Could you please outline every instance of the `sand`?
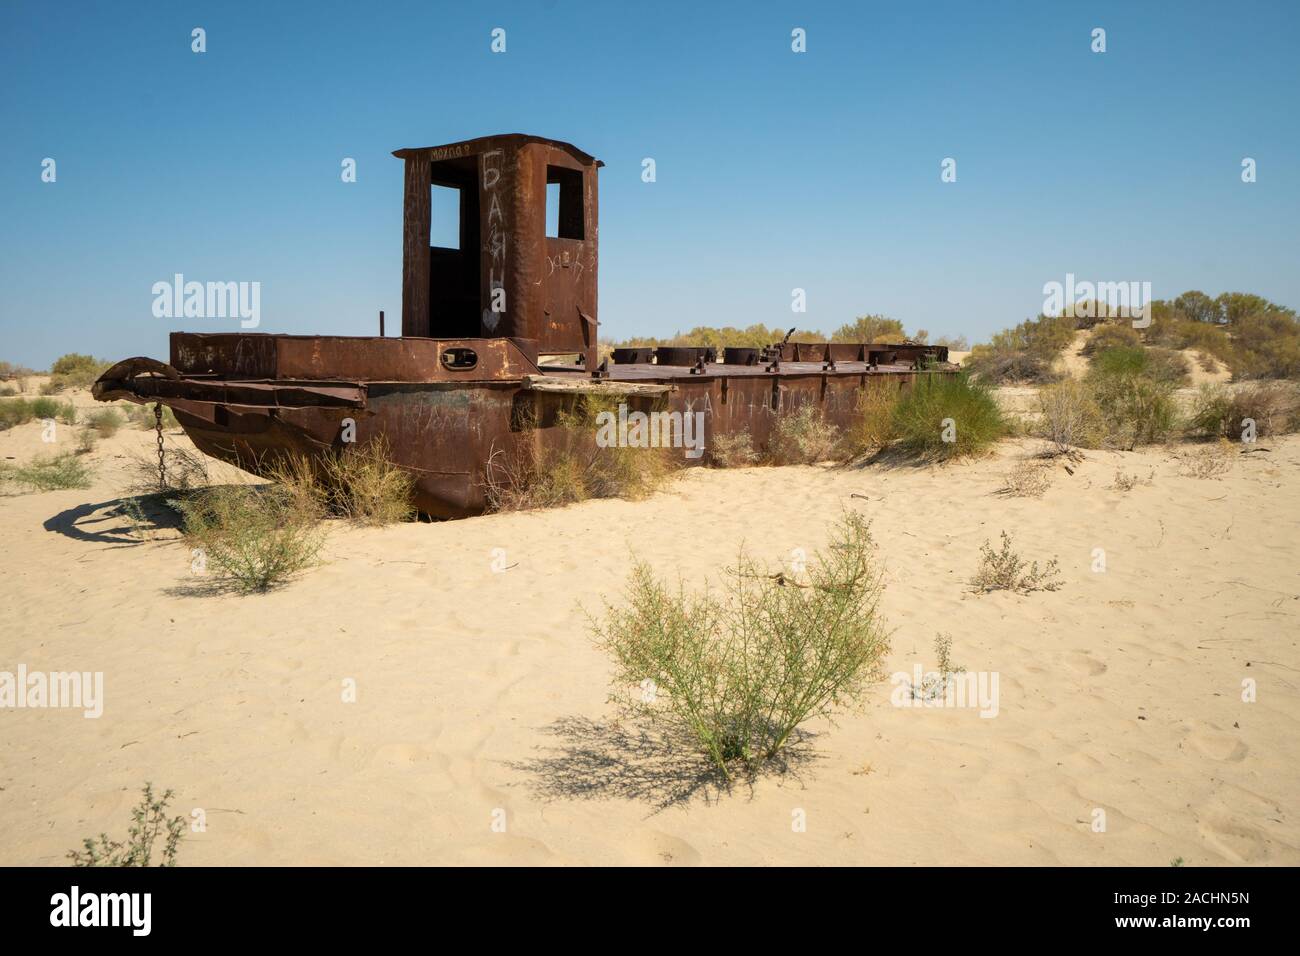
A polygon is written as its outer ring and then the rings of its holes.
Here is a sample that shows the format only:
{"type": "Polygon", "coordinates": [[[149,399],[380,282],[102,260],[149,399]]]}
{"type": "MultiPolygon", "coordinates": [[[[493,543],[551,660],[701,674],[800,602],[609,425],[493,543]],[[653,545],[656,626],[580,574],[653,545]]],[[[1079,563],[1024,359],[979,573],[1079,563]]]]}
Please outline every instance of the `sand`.
{"type": "MultiPolygon", "coordinates": [[[[332,523],[323,564],[282,590],[258,596],[204,594],[175,533],[140,541],[125,519],[108,515],[126,482],[127,455],[151,451],[153,433],[126,428],[91,455],[98,474],[92,489],[0,497],[0,670],[103,671],[105,710],[98,720],[69,709],[0,709],[0,864],[55,865],[88,834],[123,835],[142,782],[173,788],[178,812],[201,811],[205,829],[186,834],[181,864],[1062,864],[1300,864],[1300,654],[1300,438],[1262,443],[1272,450],[1237,456],[1227,476],[1207,480],[1181,476],[1181,448],[1089,453],[1070,475],[1058,464],[1043,499],[999,497],[1003,476],[1039,443],[1009,440],[985,460],[937,468],[813,467],[696,470],[645,502],[595,501],[553,511],[364,530],[332,523]],[[618,593],[633,551],[693,587],[718,578],[741,544],[775,565],[819,546],[843,507],[870,516],[888,581],[882,611],[894,632],[889,671],[932,666],[935,634],[950,633],[957,663],[999,676],[999,714],[986,720],[975,710],[892,707],[888,682],[875,686],[861,710],[809,725],[814,736],[792,753],[788,770],[721,793],[700,779],[690,756],[637,745],[632,727],[611,724],[607,660],[592,644],[581,612],[618,593]],[[1006,529],[1026,558],[1059,558],[1065,587],[1053,593],[973,595],[967,588],[982,543],[1006,529]],[[1117,469],[1154,479],[1125,493],[1110,487],[1117,469]],[[1256,681],[1257,701],[1242,702],[1244,680],[1256,681]],[[1106,571],[1094,572],[1095,548],[1105,549],[1106,571]]],[[[0,455],[22,461],[41,449],[38,425],[0,433],[0,455]]]]}

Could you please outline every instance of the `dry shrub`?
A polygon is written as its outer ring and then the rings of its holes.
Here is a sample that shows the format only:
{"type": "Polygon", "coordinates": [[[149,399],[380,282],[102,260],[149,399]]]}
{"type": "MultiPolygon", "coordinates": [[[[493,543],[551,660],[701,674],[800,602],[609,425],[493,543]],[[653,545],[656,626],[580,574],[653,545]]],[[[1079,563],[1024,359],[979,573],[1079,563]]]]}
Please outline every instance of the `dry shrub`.
{"type": "Polygon", "coordinates": [[[1117,468],[1113,483],[1111,487],[1122,492],[1128,492],[1138,485],[1151,485],[1154,481],[1154,468],[1150,473],[1147,478],[1143,479],[1136,475],[1130,475],[1121,470],[1117,468]]]}
{"type": "Polygon", "coordinates": [[[267,477],[281,485],[303,511],[318,517],[329,515],[341,517],[362,525],[378,526],[409,520],[416,513],[413,505],[414,479],[409,472],[392,463],[390,447],[385,436],[379,436],[363,445],[328,451],[313,457],[293,455],[280,458],[264,470],[267,477]]]}
{"type": "Polygon", "coordinates": [[[1201,479],[1219,478],[1231,470],[1237,453],[1232,442],[1225,438],[1220,438],[1217,442],[1197,449],[1182,457],[1180,471],[1183,476],[1201,479]]]}
{"type": "Polygon", "coordinates": [[[161,491],[182,494],[187,494],[210,485],[211,481],[207,457],[201,453],[178,445],[174,442],[166,442],[163,449],[163,460],[166,476],[166,486],[160,489],[157,452],[153,450],[135,454],[129,459],[127,490],[133,494],[148,494],[161,491]]]}
{"type": "Polygon", "coordinates": [[[715,434],[709,438],[709,459],[711,464],[721,468],[744,467],[756,464],[760,457],[753,445],[752,437],[747,429],[733,434],[715,434]]]}
{"type": "Polygon", "coordinates": [[[774,463],[779,465],[800,464],[810,464],[835,458],[840,442],[840,430],[826,419],[822,409],[813,403],[807,403],[778,418],[773,429],[770,451],[774,463]]]}
{"type": "Polygon", "coordinates": [[[1077,448],[1097,448],[1102,444],[1106,431],[1102,410],[1086,384],[1072,379],[1045,386],[1038,393],[1041,420],[1040,427],[1042,436],[1052,442],[1058,454],[1067,454],[1077,448]]]}
{"type": "Polygon", "coordinates": [[[1205,437],[1243,438],[1247,420],[1254,421],[1256,437],[1266,437],[1300,430],[1300,388],[1291,382],[1253,382],[1231,388],[1220,385],[1205,385],[1197,392],[1189,423],[1189,432],[1205,437]]]}
{"type": "Polygon", "coordinates": [[[590,622],[596,639],[614,660],[615,701],[628,713],[693,742],[730,781],[735,763],[752,772],[779,752],[800,724],[813,717],[830,716],[837,706],[858,701],[868,682],[878,676],[882,658],[888,651],[888,636],[879,620],[878,607],[882,586],[867,522],[851,512],[835,528],[829,548],[809,564],[807,587],[787,586],[783,576],[766,573],[743,556],[721,595],[708,590],[689,595],[681,584],[674,590],[657,578],[648,564],[636,562],[630,577],[624,606],[607,605],[604,623],[590,622]]]}
{"type": "Polygon", "coordinates": [[[1051,485],[1052,477],[1050,467],[1041,463],[1027,460],[1017,463],[1007,475],[999,492],[1008,497],[1041,497],[1051,485]]]}
{"type": "Polygon", "coordinates": [[[845,457],[852,458],[876,452],[890,443],[895,437],[893,418],[896,407],[900,399],[900,391],[892,382],[870,383],[858,394],[853,424],[846,430],[843,439],[843,452],[845,457]]]}
{"type": "Polygon", "coordinates": [[[595,441],[601,412],[617,414],[618,402],[612,399],[579,395],[557,414],[553,428],[542,430],[531,415],[523,415],[513,428],[520,437],[512,447],[494,448],[485,467],[483,485],[489,511],[519,511],[558,506],[595,498],[643,498],[660,489],[681,467],[683,450],[663,447],[601,446],[595,441]]]}
{"type": "Polygon", "coordinates": [[[1061,587],[1061,583],[1057,578],[1059,567],[1057,560],[1052,558],[1041,570],[1037,562],[1029,564],[1013,551],[1009,534],[1001,531],[1002,545],[1000,551],[994,551],[987,539],[981,548],[981,563],[971,583],[974,590],[981,592],[1004,590],[1025,594],[1040,590],[1054,591],[1061,587]]]}

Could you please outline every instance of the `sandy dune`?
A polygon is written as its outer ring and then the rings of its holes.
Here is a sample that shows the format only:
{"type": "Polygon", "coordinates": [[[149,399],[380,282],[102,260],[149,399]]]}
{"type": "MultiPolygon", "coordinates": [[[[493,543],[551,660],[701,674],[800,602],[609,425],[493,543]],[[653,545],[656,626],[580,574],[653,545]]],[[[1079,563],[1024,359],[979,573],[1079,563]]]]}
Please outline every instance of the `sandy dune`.
{"type": "MultiPolygon", "coordinates": [[[[0,710],[0,863],[52,865],[89,833],[122,834],[142,781],[176,789],[179,810],[204,809],[208,828],[185,839],[182,864],[697,864],[1121,864],[1300,863],[1300,533],[1300,439],[1270,442],[1271,451],[1238,456],[1231,472],[1217,481],[1180,477],[1179,449],[1090,454],[1071,476],[1059,466],[1043,500],[998,497],[1002,476],[1038,444],[1008,441],[988,460],[942,468],[796,468],[693,472],[648,502],[596,501],[560,510],[372,530],[332,527],[326,563],[284,590],[257,597],[205,594],[175,536],[140,542],[111,510],[123,484],[126,453],[151,449],[152,433],[127,429],[100,445],[93,489],[0,497],[0,669],[104,671],[106,704],[100,720],[69,710],[0,710]],[[950,632],[957,663],[1000,674],[1000,711],[895,709],[882,682],[861,712],[815,726],[785,772],[721,795],[700,780],[696,765],[610,723],[606,660],[590,644],[581,610],[619,591],[632,550],[694,586],[717,577],[742,543],[774,564],[820,544],[841,507],[871,515],[889,581],[883,608],[894,633],[890,671],[933,665],[934,634],[950,632]],[[965,588],[983,541],[1006,529],[1027,558],[1059,557],[1066,585],[1056,593],[971,595],[965,588]],[[1155,480],[1125,493],[1110,488],[1117,467],[1155,480]],[[1257,681],[1258,702],[1242,703],[1244,679],[1257,681]],[[1095,548],[1105,549],[1107,571],[1092,572],[1095,548]],[[1105,810],[1106,832],[1092,830],[1095,809],[1105,810]],[[357,701],[343,702],[344,681],[355,681],[357,701]]],[[[32,424],[0,434],[0,455],[23,459],[40,446],[32,424]]]]}

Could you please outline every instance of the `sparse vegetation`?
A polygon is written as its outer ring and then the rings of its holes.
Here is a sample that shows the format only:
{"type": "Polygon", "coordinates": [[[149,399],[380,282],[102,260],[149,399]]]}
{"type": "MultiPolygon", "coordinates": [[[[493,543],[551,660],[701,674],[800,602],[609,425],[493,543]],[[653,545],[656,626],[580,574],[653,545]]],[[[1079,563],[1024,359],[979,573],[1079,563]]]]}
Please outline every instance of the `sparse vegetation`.
{"type": "Polygon", "coordinates": [[[315,564],[324,540],[316,514],[303,508],[302,501],[279,485],[201,487],[175,502],[183,516],[184,532],[191,545],[202,549],[208,567],[215,577],[242,592],[266,591],[284,583],[303,570],[315,564]]]}
{"type": "Polygon", "coordinates": [[[175,867],[178,847],[185,830],[185,819],[180,816],[168,818],[166,811],[174,792],[167,790],[159,797],[155,797],[151,783],[145,783],[139,804],[132,809],[132,820],[126,841],[111,840],[105,832],[96,839],[84,838],[82,850],[71,850],[66,854],[75,867],[150,867],[152,862],[155,843],[162,837],[161,861],[158,865],[164,867],[175,867]]]}
{"type": "Polygon", "coordinates": [[[826,419],[820,406],[808,402],[796,410],[778,418],[773,429],[770,451],[774,463],[783,465],[794,464],[811,464],[833,458],[839,446],[841,437],[839,429],[826,419]]]}
{"type": "Polygon", "coordinates": [[[1002,544],[1000,551],[994,551],[987,539],[981,547],[981,562],[971,582],[973,589],[979,592],[1005,590],[1025,594],[1040,590],[1053,591],[1060,587],[1058,561],[1053,559],[1040,569],[1038,562],[1028,563],[1013,550],[1010,536],[1003,530],[1001,534],[1002,544]]]}
{"type": "Polygon", "coordinates": [[[737,763],[751,773],[781,750],[802,723],[815,716],[829,716],[840,704],[853,704],[877,673],[889,642],[878,616],[881,582],[866,521],[851,512],[835,528],[830,546],[809,565],[807,587],[790,586],[742,556],[722,596],[710,591],[689,595],[680,584],[673,591],[642,561],[633,566],[624,606],[607,605],[604,623],[590,622],[597,641],[614,658],[616,701],[631,715],[693,740],[728,782],[737,763]]]}
{"type": "Polygon", "coordinates": [[[988,387],[963,374],[919,378],[902,396],[893,411],[892,422],[899,446],[909,453],[925,460],[945,460],[981,454],[1000,438],[1008,433],[1009,425],[988,387]]]}

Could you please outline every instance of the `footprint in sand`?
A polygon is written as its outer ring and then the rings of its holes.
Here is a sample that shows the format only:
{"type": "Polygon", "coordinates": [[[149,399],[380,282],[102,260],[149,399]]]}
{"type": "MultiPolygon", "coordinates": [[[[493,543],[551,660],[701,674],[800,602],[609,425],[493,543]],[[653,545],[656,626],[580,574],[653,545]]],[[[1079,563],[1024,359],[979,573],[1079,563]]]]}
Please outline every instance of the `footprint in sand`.
{"type": "Polygon", "coordinates": [[[1230,817],[1214,814],[1199,820],[1198,829],[1201,836],[1209,846],[1232,862],[1241,863],[1262,862],[1269,856],[1266,835],[1259,828],[1233,821],[1230,817]]]}
{"type": "Polygon", "coordinates": [[[1243,760],[1249,752],[1249,747],[1235,735],[1210,730],[1195,730],[1184,739],[1196,752],[1215,760],[1235,763],[1243,760]]]}
{"type": "Polygon", "coordinates": [[[1075,651],[1069,662],[1070,667],[1077,673],[1091,677],[1099,676],[1107,671],[1107,665],[1093,657],[1087,651],[1075,651]]]}
{"type": "Polygon", "coordinates": [[[702,856],[695,848],[685,841],[659,831],[649,830],[636,835],[627,845],[634,862],[639,865],[697,866],[701,863],[702,856]]]}

